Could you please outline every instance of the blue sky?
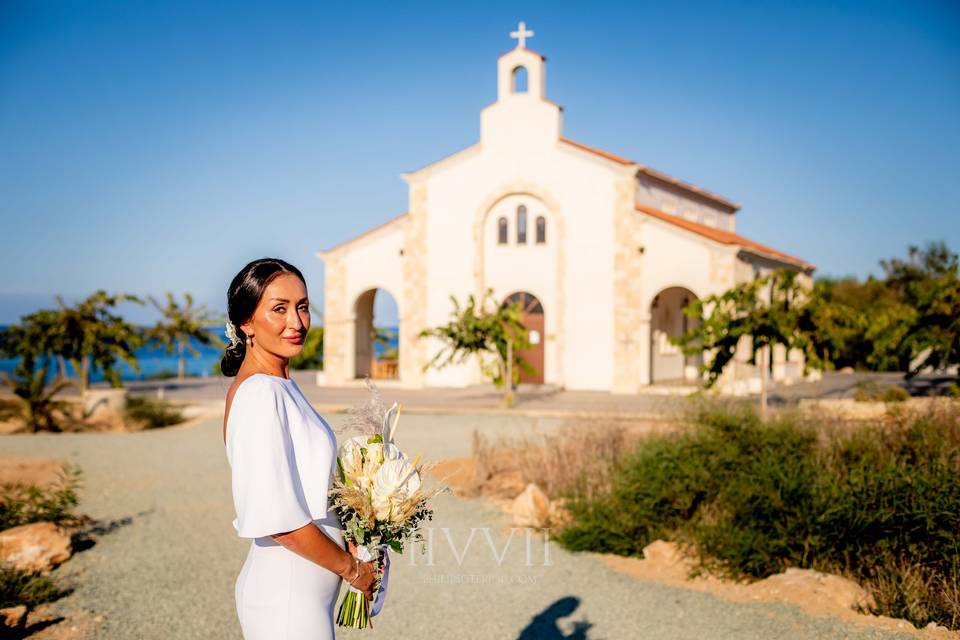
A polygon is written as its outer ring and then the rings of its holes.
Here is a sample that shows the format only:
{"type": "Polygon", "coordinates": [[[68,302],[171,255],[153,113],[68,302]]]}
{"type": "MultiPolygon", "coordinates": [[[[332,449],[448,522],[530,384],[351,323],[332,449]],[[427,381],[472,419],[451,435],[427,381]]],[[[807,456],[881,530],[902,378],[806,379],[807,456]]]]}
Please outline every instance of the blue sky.
{"type": "MultiPolygon", "coordinates": [[[[10,2],[0,3],[0,202],[0,324],[52,302],[54,293],[73,299],[100,288],[146,295],[188,291],[217,311],[225,308],[226,284],[243,263],[266,254],[284,257],[304,270],[313,300],[322,309],[323,265],[313,254],[405,211],[407,199],[400,173],[420,167],[477,141],[480,109],[495,98],[495,58],[515,44],[507,35],[521,19],[536,33],[527,46],[548,56],[547,96],[564,106],[566,136],[618,153],[740,202],[738,232],[816,263],[819,275],[877,274],[879,259],[905,253],[907,245],[942,239],[960,251],[960,8],[951,2],[482,3],[386,3],[10,2]]],[[[134,322],[153,318],[147,310],[127,310],[134,322]]],[[[384,323],[396,311],[380,307],[384,323]]]]}

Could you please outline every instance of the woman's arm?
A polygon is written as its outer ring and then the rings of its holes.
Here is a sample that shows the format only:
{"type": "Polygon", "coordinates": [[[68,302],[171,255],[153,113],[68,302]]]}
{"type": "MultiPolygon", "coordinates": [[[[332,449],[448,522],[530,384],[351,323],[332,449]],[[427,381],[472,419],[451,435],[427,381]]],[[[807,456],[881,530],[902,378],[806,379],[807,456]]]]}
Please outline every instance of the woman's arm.
{"type": "Polygon", "coordinates": [[[371,562],[359,561],[359,575],[357,575],[357,565],[353,555],[345,551],[311,522],[301,528],[288,532],[272,535],[271,537],[287,549],[338,575],[354,587],[365,594],[368,601],[373,599],[374,570],[371,562]]]}

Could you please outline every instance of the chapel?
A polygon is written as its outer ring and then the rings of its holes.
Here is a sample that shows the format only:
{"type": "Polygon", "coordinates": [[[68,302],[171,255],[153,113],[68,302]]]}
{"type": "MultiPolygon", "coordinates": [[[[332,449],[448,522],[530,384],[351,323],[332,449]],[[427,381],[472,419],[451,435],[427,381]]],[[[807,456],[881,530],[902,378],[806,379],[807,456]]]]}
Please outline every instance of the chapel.
{"type": "MultiPolygon", "coordinates": [[[[547,98],[546,58],[525,46],[532,33],[520,22],[514,48],[496,59],[496,100],[480,111],[480,140],[468,147],[403,176],[409,191],[405,212],[317,254],[325,263],[323,384],[345,386],[376,372],[372,335],[375,297],[385,290],[396,302],[399,321],[398,358],[390,376],[402,387],[463,387],[485,382],[478,362],[470,360],[443,368],[423,368],[441,346],[435,338],[417,338],[422,329],[448,323],[454,309],[451,295],[463,304],[471,293],[480,301],[489,288],[498,303],[520,301],[532,348],[520,354],[536,369],[536,375],[522,374],[520,383],[545,384],[572,390],[599,390],[625,394],[697,380],[701,356],[685,356],[668,338],[682,334],[692,320],[682,313],[684,305],[780,267],[792,268],[809,285],[814,268],[809,262],[737,234],[738,203],[645,165],[564,136],[562,107],[547,98]]],[[[721,388],[735,393],[755,390],[760,374],[739,355],[723,376],[721,388]]],[[[769,363],[772,379],[789,381],[802,377],[802,354],[775,349],[769,363]]]]}

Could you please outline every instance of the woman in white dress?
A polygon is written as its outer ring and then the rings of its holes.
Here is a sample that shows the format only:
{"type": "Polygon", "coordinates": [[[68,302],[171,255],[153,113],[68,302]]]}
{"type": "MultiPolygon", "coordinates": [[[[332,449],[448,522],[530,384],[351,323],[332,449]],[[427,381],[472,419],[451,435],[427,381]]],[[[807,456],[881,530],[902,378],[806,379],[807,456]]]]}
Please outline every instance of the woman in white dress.
{"type": "Polygon", "coordinates": [[[328,510],[327,492],[334,474],[337,445],[334,433],[302,394],[288,372],[288,359],[300,353],[311,321],[305,281],[299,269],[281,260],[264,258],[247,264],[232,281],[228,293],[228,313],[231,342],[221,363],[223,374],[237,377],[227,394],[223,438],[232,475],[232,487],[236,518],[233,523],[238,536],[252,541],[234,588],[238,616],[245,640],[317,640],[334,638],[334,608],[342,579],[372,598],[373,564],[361,561],[346,549],[341,529],[334,512],[328,510]]]}

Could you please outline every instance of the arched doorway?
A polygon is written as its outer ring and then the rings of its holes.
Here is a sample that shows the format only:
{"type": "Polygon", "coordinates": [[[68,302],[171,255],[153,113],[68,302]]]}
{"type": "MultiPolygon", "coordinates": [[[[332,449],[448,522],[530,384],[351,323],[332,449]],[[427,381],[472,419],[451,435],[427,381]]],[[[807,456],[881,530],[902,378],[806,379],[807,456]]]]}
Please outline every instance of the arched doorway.
{"type": "Polygon", "coordinates": [[[651,367],[651,382],[681,382],[699,379],[698,367],[702,364],[702,354],[686,356],[679,347],[670,342],[670,338],[677,338],[700,323],[699,319],[691,318],[683,313],[683,308],[698,298],[690,290],[683,287],[670,287],[663,290],[655,296],[651,304],[651,343],[650,347],[651,367]]]}
{"type": "Polygon", "coordinates": [[[519,373],[519,383],[544,384],[544,331],[545,325],[543,307],[539,300],[533,295],[527,292],[517,292],[507,296],[501,306],[505,306],[515,302],[519,303],[522,311],[522,322],[528,333],[528,341],[533,344],[530,348],[519,351],[518,355],[533,367],[536,371],[535,375],[530,375],[521,369],[519,373]]]}
{"type": "Polygon", "coordinates": [[[385,288],[368,289],[357,297],[354,307],[355,327],[354,378],[363,378],[368,376],[374,379],[399,379],[399,322],[395,298],[385,288]]]}

